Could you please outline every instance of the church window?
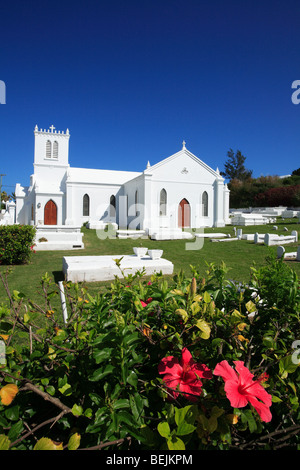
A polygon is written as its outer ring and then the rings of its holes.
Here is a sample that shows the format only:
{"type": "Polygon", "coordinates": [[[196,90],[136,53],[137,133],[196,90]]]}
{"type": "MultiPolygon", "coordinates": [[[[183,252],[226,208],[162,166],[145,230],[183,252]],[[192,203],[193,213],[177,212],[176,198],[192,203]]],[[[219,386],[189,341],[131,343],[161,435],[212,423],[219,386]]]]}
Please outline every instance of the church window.
{"type": "Polygon", "coordinates": [[[160,216],[166,216],[167,200],[167,193],[165,189],[163,188],[160,192],[160,208],[159,212],[160,216]]]}
{"type": "Polygon", "coordinates": [[[58,142],[56,141],[54,141],[53,146],[53,158],[58,158],[58,142]]]}
{"type": "Polygon", "coordinates": [[[114,195],[111,195],[110,200],[110,215],[111,217],[115,217],[116,213],[116,199],[114,195]]]}
{"type": "Polygon", "coordinates": [[[46,158],[51,158],[51,141],[49,140],[47,140],[46,145],[46,158]]]}
{"type": "Polygon", "coordinates": [[[208,195],[206,191],[204,191],[202,197],[202,215],[205,217],[209,216],[208,215],[208,195]]]}
{"type": "Polygon", "coordinates": [[[90,199],[88,195],[89,194],[85,194],[83,197],[83,216],[89,216],[90,206],[89,208],[90,204],[90,199]]]}

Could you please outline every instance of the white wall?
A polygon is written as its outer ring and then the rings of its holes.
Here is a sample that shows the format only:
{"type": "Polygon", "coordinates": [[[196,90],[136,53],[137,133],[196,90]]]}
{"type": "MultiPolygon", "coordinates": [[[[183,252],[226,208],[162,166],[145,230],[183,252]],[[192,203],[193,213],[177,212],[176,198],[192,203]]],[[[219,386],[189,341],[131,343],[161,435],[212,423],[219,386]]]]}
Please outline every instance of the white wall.
{"type": "Polygon", "coordinates": [[[110,197],[113,195],[117,195],[120,189],[120,185],[107,185],[71,183],[67,182],[66,207],[66,219],[65,223],[68,225],[81,225],[89,220],[94,221],[116,222],[116,217],[112,217],[110,214],[110,197]],[[83,198],[85,194],[88,194],[90,202],[89,216],[83,216],[83,198]]]}

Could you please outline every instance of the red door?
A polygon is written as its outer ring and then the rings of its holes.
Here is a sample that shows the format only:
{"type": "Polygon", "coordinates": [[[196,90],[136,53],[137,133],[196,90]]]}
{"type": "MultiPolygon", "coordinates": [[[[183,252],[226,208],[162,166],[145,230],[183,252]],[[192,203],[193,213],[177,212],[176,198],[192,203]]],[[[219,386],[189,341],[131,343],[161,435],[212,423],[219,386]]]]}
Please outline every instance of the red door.
{"type": "Polygon", "coordinates": [[[190,206],[189,202],[185,199],[182,199],[180,203],[179,202],[178,213],[178,226],[181,227],[190,227],[190,206]]]}
{"type": "Polygon", "coordinates": [[[57,225],[57,207],[55,203],[51,200],[49,200],[46,204],[44,210],[44,225],[57,225]]]}

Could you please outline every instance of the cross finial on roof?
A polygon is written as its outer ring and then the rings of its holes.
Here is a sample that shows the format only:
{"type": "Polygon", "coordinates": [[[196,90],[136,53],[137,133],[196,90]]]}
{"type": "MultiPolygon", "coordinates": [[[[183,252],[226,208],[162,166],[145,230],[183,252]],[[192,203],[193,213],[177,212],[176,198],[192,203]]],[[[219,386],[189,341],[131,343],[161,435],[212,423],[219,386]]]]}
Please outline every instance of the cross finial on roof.
{"type": "Polygon", "coordinates": [[[55,128],[52,124],[49,128],[53,134],[53,131],[55,128]]]}
{"type": "Polygon", "coordinates": [[[182,145],[183,145],[183,149],[187,148],[186,147],[186,143],[185,140],[183,140],[182,145]]]}

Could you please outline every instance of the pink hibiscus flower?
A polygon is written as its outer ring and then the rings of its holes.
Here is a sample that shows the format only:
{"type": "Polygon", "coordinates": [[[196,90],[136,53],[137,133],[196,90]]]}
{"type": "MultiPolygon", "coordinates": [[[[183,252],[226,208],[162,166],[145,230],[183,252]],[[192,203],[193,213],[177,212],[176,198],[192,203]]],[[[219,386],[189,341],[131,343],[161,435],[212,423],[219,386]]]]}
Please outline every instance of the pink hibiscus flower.
{"type": "Polygon", "coordinates": [[[158,367],[159,374],[165,374],[163,380],[173,398],[176,399],[181,392],[185,397],[191,401],[197,401],[198,396],[202,393],[202,384],[200,378],[211,379],[212,375],[211,370],[206,365],[197,363],[193,359],[191,354],[186,347],[182,351],[182,356],[181,360],[173,356],[169,356],[162,359],[158,367]]]}
{"type": "Polygon", "coordinates": [[[254,407],[263,421],[270,422],[272,418],[270,407],[272,403],[272,397],[264,388],[261,384],[261,380],[253,380],[253,375],[246,366],[245,368],[243,361],[234,361],[236,372],[225,359],[217,365],[214,371],[214,375],[221,376],[225,382],[224,389],[232,407],[237,408],[245,407],[249,403],[254,407]]]}

